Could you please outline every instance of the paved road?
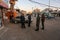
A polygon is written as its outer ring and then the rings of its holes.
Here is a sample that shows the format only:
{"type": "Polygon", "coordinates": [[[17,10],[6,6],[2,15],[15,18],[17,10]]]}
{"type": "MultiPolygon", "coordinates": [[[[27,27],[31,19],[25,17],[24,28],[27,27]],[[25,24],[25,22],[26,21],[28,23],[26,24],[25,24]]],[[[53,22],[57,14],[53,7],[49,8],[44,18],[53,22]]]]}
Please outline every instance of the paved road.
{"type": "Polygon", "coordinates": [[[41,23],[40,26],[40,30],[36,32],[35,29],[36,26],[34,25],[36,24],[35,21],[36,21],[34,17],[34,21],[32,23],[30,29],[27,25],[26,23],[26,29],[22,29],[20,25],[21,24],[17,24],[9,23],[6,21],[5,22],[5,27],[7,28],[3,33],[0,38],[0,40],[60,40],[60,18],[56,17],[58,18],[54,19],[46,20],[45,25],[45,30],[43,32],[41,29],[41,23]]]}

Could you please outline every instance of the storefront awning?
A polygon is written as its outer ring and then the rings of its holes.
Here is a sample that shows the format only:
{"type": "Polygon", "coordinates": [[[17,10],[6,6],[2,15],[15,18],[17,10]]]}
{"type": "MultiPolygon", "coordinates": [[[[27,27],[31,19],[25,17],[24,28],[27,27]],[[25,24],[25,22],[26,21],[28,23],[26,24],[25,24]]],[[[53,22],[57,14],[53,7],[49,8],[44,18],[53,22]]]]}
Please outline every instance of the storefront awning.
{"type": "Polygon", "coordinates": [[[1,3],[0,1],[0,6],[5,7],[3,8],[8,8],[8,5],[2,1],[1,3]]]}

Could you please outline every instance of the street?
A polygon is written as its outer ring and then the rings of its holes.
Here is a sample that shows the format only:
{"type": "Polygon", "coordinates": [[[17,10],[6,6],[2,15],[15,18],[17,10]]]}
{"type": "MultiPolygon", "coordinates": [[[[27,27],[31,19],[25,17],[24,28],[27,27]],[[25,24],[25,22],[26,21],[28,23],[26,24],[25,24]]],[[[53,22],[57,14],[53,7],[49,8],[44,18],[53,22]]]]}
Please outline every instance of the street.
{"type": "Polygon", "coordinates": [[[24,29],[22,29],[20,24],[8,23],[6,20],[4,24],[5,24],[5,30],[2,32],[0,32],[0,40],[60,40],[60,18],[58,17],[54,18],[56,19],[46,19],[45,24],[45,30],[43,32],[41,29],[41,25],[40,23],[40,27],[39,31],[35,31],[36,27],[36,21],[35,17],[32,23],[31,22],[31,27],[28,27],[27,23],[25,26],[27,27],[24,29]]]}

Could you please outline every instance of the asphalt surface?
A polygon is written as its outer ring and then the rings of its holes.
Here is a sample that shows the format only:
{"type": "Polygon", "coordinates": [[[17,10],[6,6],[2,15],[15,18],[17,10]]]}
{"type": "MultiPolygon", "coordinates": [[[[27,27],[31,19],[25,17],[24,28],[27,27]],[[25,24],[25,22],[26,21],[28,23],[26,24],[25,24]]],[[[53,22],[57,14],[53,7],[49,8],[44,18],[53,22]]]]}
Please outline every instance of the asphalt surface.
{"type": "Polygon", "coordinates": [[[2,33],[1,31],[0,34],[0,40],[60,40],[60,18],[58,17],[54,18],[56,19],[46,19],[45,23],[45,27],[44,31],[41,30],[41,26],[42,27],[40,23],[40,27],[39,31],[35,31],[36,27],[36,20],[37,19],[33,18],[34,19],[32,23],[31,22],[31,27],[28,27],[28,24],[25,24],[26,28],[24,29],[22,29],[20,24],[16,24],[10,23],[7,21],[5,21],[5,28],[2,33]]]}

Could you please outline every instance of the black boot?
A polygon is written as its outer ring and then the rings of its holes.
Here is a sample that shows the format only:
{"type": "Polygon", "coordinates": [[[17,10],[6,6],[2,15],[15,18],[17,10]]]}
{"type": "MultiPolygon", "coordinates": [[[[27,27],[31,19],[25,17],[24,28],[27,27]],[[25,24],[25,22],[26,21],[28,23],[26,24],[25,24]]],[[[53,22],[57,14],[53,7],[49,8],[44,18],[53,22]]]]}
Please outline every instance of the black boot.
{"type": "Polygon", "coordinates": [[[39,28],[38,28],[36,29],[35,30],[35,31],[39,31],[39,28]]]}
{"type": "Polygon", "coordinates": [[[26,28],[24,24],[23,28],[26,28]]]}
{"type": "Polygon", "coordinates": [[[30,25],[27,26],[30,27],[30,25]]]}
{"type": "Polygon", "coordinates": [[[30,21],[28,24],[28,27],[30,27],[30,21]]]}
{"type": "Polygon", "coordinates": [[[27,28],[25,26],[22,28],[27,28]]]}
{"type": "Polygon", "coordinates": [[[40,29],[44,30],[44,22],[42,22],[42,28],[40,29]]]}
{"type": "Polygon", "coordinates": [[[44,30],[44,27],[40,28],[43,30],[44,30]]]}
{"type": "Polygon", "coordinates": [[[37,25],[35,31],[39,31],[39,25],[37,25]]]}

